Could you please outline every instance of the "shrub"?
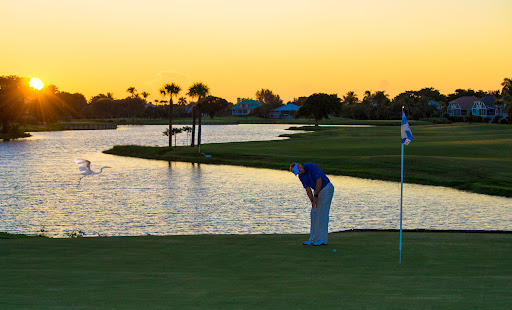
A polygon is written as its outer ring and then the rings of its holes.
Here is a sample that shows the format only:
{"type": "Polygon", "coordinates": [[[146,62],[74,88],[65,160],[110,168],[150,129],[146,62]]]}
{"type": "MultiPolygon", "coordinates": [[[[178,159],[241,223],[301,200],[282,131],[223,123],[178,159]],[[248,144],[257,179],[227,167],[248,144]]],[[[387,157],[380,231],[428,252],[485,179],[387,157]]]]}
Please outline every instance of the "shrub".
{"type": "Polygon", "coordinates": [[[492,123],[496,123],[496,124],[500,123],[501,117],[502,119],[501,115],[497,115],[492,119],[492,123]]]}
{"type": "Polygon", "coordinates": [[[453,122],[462,122],[464,121],[463,117],[457,116],[449,116],[448,119],[453,122]]]}

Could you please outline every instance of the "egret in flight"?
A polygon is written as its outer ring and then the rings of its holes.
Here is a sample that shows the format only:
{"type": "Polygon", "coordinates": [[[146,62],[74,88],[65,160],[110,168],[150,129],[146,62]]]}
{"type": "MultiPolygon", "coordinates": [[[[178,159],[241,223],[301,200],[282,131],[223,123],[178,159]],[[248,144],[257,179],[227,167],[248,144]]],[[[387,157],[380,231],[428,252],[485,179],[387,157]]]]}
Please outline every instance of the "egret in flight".
{"type": "Polygon", "coordinates": [[[101,167],[99,172],[94,172],[96,171],[91,170],[90,165],[91,167],[91,162],[87,160],[81,159],[75,159],[74,162],[79,165],[79,170],[82,175],[82,176],[79,181],[79,185],[82,178],[89,175],[94,175],[102,173],[103,169],[107,168],[111,168],[112,167],[106,166],[101,167]]]}

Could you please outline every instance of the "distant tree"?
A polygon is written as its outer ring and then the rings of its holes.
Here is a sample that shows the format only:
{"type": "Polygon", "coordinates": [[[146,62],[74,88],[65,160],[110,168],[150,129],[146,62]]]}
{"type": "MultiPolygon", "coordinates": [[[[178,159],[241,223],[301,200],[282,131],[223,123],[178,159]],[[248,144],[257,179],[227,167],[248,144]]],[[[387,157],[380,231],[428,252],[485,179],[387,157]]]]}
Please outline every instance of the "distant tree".
{"type": "Polygon", "coordinates": [[[343,98],[342,102],[346,105],[353,105],[359,103],[359,100],[357,96],[354,91],[349,91],[343,98]]]}
{"type": "Polygon", "coordinates": [[[264,118],[269,117],[270,112],[277,108],[283,106],[283,102],[279,95],[275,94],[270,90],[266,89],[262,89],[258,91],[257,90],[256,95],[257,101],[261,102],[263,105],[254,109],[251,113],[251,115],[264,118]]]}
{"type": "Polygon", "coordinates": [[[448,102],[452,101],[461,97],[468,96],[472,96],[480,98],[484,97],[490,94],[489,93],[482,90],[480,90],[476,91],[472,89],[456,89],[454,93],[450,94],[446,97],[448,102]]]}
{"type": "Polygon", "coordinates": [[[371,91],[367,90],[360,106],[358,107],[360,111],[360,118],[365,119],[388,119],[389,114],[388,113],[390,101],[387,94],[383,91],[377,91],[373,94],[371,91]]]}
{"type": "Polygon", "coordinates": [[[144,98],[145,102],[147,98],[150,94],[149,93],[144,91],[144,92],[141,93],[141,96],[144,98]]]}
{"type": "Polygon", "coordinates": [[[318,126],[318,122],[324,118],[328,118],[330,114],[334,112],[341,101],[336,94],[329,95],[324,93],[317,93],[308,97],[306,100],[296,113],[296,117],[311,117],[315,119],[315,126],[318,126]]]}
{"type": "Polygon", "coordinates": [[[307,98],[308,97],[297,97],[299,98],[295,98],[291,101],[287,102],[287,104],[294,104],[298,106],[300,106],[304,103],[307,98]]]}
{"type": "Polygon", "coordinates": [[[114,117],[129,118],[139,117],[143,115],[146,105],[146,101],[138,96],[136,97],[130,97],[119,100],[115,100],[114,105],[115,103],[115,112],[114,117]]]}
{"type": "Polygon", "coordinates": [[[257,101],[261,102],[263,105],[267,104],[282,105],[283,103],[279,95],[273,93],[271,90],[267,89],[262,89],[258,91],[257,90],[256,95],[257,101]]]}
{"type": "Polygon", "coordinates": [[[183,106],[187,104],[187,99],[184,97],[180,97],[178,100],[178,104],[180,105],[184,105],[183,106]]]}
{"type": "Polygon", "coordinates": [[[57,94],[58,100],[63,103],[65,108],[64,112],[72,118],[78,119],[84,117],[82,114],[83,109],[87,106],[87,101],[84,95],[77,93],[72,94],[65,92],[61,92],[57,94]]]}
{"type": "Polygon", "coordinates": [[[183,132],[185,132],[187,135],[186,144],[188,144],[188,137],[189,135],[192,131],[192,127],[188,126],[185,126],[181,128],[183,132]]]}
{"type": "MultiPolygon", "coordinates": [[[[160,89],[160,93],[164,96],[169,95],[170,99],[169,100],[169,132],[173,133],[172,132],[172,125],[173,121],[172,117],[173,111],[173,96],[177,95],[181,90],[181,87],[174,83],[170,84],[166,84],[160,89]]],[[[171,150],[172,144],[172,135],[169,135],[169,147],[171,150]]]]}
{"type": "Polygon", "coordinates": [[[507,118],[508,124],[512,124],[512,79],[508,78],[505,78],[503,82],[502,81],[501,86],[503,86],[501,93],[501,97],[503,102],[505,106],[505,113],[507,114],[507,118]]]}
{"type": "MultiPolygon", "coordinates": [[[[193,98],[198,97],[197,103],[194,109],[197,109],[198,121],[198,149],[200,154],[201,140],[201,126],[202,110],[200,102],[202,98],[206,98],[210,92],[209,87],[202,83],[198,82],[193,84],[189,89],[187,95],[193,98]]],[[[193,112],[192,141],[190,146],[194,146],[195,124],[195,117],[196,113],[193,112]]]]}
{"type": "Polygon", "coordinates": [[[101,119],[106,118],[110,118],[114,117],[116,108],[116,103],[114,99],[106,96],[100,97],[96,96],[91,99],[89,104],[82,110],[83,115],[87,118],[96,118],[101,119]]]}
{"type": "Polygon", "coordinates": [[[29,82],[27,78],[21,78],[17,76],[0,76],[0,118],[1,132],[5,134],[12,130],[11,124],[17,122],[23,114],[25,110],[25,99],[24,90],[28,88],[29,82]]]}
{"type": "Polygon", "coordinates": [[[136,92],[136,88],[134,87],[129,87],[127,90],[128,93],[130,93],[132,98],[136,97],[137,96],[136,92]]]}
{"type": "Polygon", "coordinates": [[[225,99],[212,96],[207,96],[209,97],[204,98],[201,103],[202,107],[202,112],[203,112],[209,115],[211,119],[214,119],[215,115],[220,112],[226,109],[230,105],[225,99]]]}
{"type": "Polygon", "coordinates": [[[180,128],[172,128],[171,132],[168,127],[163,133],[166,136],[170,137],[174,136],[175,138],[175,149],[177,145],[176,139],[177,141],[177,135],[184,131],[180,128]]]}

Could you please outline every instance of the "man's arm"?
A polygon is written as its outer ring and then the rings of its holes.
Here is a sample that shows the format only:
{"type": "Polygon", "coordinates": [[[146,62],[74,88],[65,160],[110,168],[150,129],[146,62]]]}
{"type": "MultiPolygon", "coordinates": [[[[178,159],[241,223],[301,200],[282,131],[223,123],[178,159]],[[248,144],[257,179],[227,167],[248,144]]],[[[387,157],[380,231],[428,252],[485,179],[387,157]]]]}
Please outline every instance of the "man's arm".
{"type": "Polygon", "coordinates": [[[315,198],[310,187],[306,187],[308,188],[305,188],[307,194],[312,204],[312,208],[315,209],[316,207],[315,201],[314,197],[315,198]]]}
{"type": "Polygon", "coordinates": [[[322,180],[323,179],[319,178],[316,180],[316,184],[314,193],[313,202],[315,206],[315,208],[318,204],[318,196],[321,190],[322,186],[322,180]]]}

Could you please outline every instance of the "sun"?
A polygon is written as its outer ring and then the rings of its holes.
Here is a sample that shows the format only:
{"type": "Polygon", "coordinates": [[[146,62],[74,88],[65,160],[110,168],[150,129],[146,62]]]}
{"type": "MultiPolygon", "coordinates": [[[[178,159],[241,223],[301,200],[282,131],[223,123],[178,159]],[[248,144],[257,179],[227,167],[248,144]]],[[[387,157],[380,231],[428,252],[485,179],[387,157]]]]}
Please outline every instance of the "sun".
{"type": "Polygon", "coordinates": [[[32,77],[29,83],[30,87],[32,87],[36,89],[40,90],[44,87],[44,83],[38,78],[34,77],[33,79],[32,77]]]}

